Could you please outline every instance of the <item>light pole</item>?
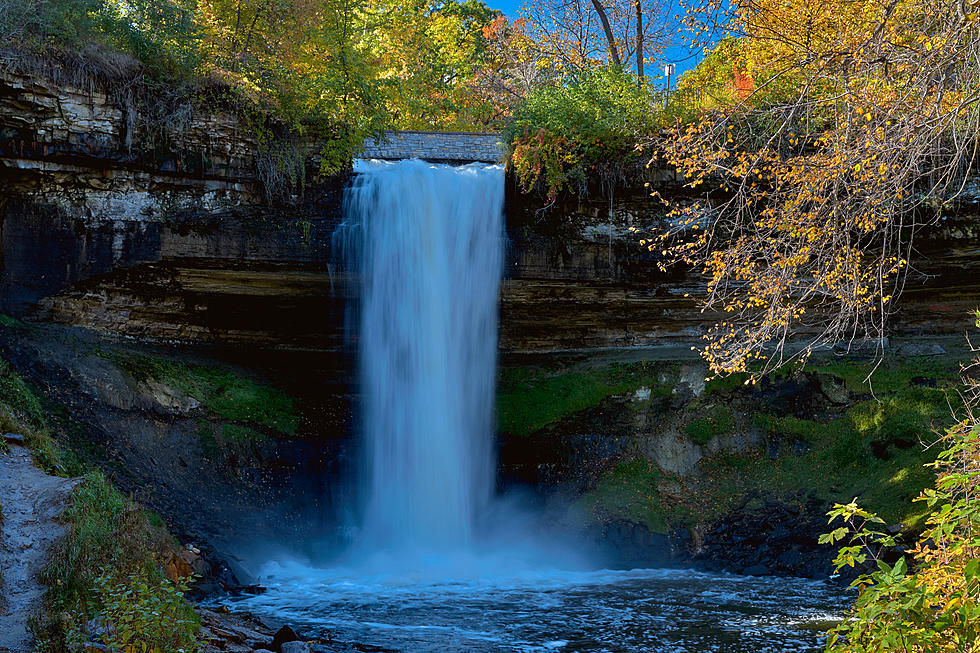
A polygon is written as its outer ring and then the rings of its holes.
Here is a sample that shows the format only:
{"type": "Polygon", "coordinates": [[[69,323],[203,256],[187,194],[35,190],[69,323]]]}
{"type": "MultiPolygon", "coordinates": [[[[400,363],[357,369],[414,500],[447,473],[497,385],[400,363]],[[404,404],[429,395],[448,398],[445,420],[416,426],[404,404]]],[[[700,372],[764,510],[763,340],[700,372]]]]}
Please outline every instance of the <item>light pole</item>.
{"type": "Polygon", "coordinates": [[[664,103],[666,108],[668,101],[670,89],[670,82],[671,78],[674,74],[675,70],[675,64],[669,63],[664,66],[664,71],[666,78],[666,87],[665,98],[664,103]]]}

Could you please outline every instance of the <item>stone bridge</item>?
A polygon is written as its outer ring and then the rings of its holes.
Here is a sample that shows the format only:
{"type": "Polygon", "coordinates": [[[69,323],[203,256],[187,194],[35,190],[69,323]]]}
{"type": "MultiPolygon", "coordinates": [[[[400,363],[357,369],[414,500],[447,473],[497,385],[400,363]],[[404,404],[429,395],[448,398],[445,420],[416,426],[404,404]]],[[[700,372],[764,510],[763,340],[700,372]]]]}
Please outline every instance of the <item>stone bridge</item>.
{"type": "Polygon", "coordinates": [[[476,162],[497,163],[502,161],[504,156],[504,147],[501,135],[496,133],[441,132],[434,131],[387,131],[381,139],[368,139],[365,143],[361,158],[368,158],[393,160],[417,158],[429,161],[451,163],[476,162]]]}

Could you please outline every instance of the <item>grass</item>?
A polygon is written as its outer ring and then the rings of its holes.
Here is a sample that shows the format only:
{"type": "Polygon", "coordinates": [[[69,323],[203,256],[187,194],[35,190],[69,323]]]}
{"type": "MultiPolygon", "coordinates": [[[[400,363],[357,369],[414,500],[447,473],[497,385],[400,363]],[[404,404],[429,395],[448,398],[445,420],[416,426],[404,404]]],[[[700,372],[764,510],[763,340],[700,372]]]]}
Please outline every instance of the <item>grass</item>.
{"type": "MultiPolygon", "coordinates": [[[[59,446],[47,426],[41,400],[23,378],[5,361],[0,358],[0,429],[5,433],[17,433],[23,436],[36,464],[47,473],[64,477],[79,476],[83,470],[82,464],[74,453],[59,446]]],[[[4,443],[0,450],[6,449],[4,443]]]]}
{"type": "MultiPolygon", "coordinates": [[[[41,579],[47,586],[46,603],[51,618],[46,620],[39,614],[32,619],[32,628],[40,643],[39,650],[72,650],[86,622],[99,615],[110,615],[117,623],[113,644],[123,636],[131,638],[127,650],[178,650],[169,644],[180,642],[179,650],[192,651],[200,623],[194,609],[182,598],[186,584],[171,585],[160,564],[160,553],[178,546],[159,516],[145,510],[121,494],[101,472],[89,472],[73,492],[61,517],[68,534],[54,545],[41,579]],[[162,645],[139,648],[145,642],[162,645]]],[[[42,400],[5,360],[0,359],[0,428],[23,435],[36,464],[48,473],[66,477],[81,476],[85,469],[74,452],[60,447],[48,427],[42,400]]]]}
{"type": "Polygon", "coordinates": [[[630,364],[615,364],[590,370],[576,371],[542,372],[526,368],[508,370],[502,373],[498,388],[497,411],[499,431],[513,435],[525,436],[544,428],[568,416],[595,406],[610,396],[627,394],[644,387],[651,389],[651,397],[670,397],[677,375],[676,366],[670,363],[642,362],[630,364]]]}
{"type": "Polygon", "coordinates": [[[618,463],[601,477],[595,488],[583,496],[579,501],[578,505],[599,522],[614,519],[623,519],[645,525],[652,532],[667,533],[667,522],[664,509],[661,503],[658,487],[663,477],[662,473],[656,465],[643,458],[638,458],[630,461],[618,463]]]}
{"type": "Polygon", "coordinates": [[[142,356],[117,356],[117,363],[137,381],[151,379],[183,392],[201,403],[208,412],[217,417],[234,422],[252,423],[286,435],[295,435],[299,421],[294,400],[285,393],[224,369],[198,365],[185,365],[172,361],[142,356]]]}
{"type": "Polygon", "coordinates": [[[32,427],[41,427],[44,423],[44,413],[39,399],[28,385],[13,369],[7,362],[0,359],[0,399],[14,418],[25,422],[32,427]]]}
{"type": "Polygon", "coordinates": [[[684,430],[695,444],[704,445],[717,436],[731,433],[735,428],[735,423],[731,410],[724,406],[715,406],[703,417],[697,418],[685,425],[684,430]]]}
{"type": "MultiPolygon", "coordinates": [[[[51,614],[61,616],[35,628],[38,634],[56,649],[83,627],[86,620],[93,618],[104,608],[105,596],[100,590],[103,585],[140,579],[143,598],[151,606],[155,600],[169,600],[173,593],[167,582],[159,560],[161,552],[177,548],[177,542],[169,533],[159,517],[145,510],[116,490],[108,479],[99,472],[92,472],[76,487],[61,518],[67,529],[67,535],[53,547],[49,562],[41,577],[48,589],[46,597],[51,614]]],[[[183,611],[195,633],[198,625],[192,608],[185,603],[183,611]]]]}

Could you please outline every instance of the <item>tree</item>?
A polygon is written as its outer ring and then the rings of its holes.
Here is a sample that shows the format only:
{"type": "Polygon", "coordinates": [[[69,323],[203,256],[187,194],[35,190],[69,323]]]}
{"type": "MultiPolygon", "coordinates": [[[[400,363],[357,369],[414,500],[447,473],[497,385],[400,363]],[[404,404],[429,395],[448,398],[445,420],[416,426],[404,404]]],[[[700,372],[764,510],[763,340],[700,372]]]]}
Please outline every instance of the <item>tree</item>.
{"type": "Polygon", "coordinates": [[[670,221],[648,244],[668,261],[680,261],[705,271],[708,283],[704,306],[727,315],[710,333],[704,353],[716,373],[743,371],[755,359],[770,367],[808,354],[818,345],[866,338],[879,343],[908,274],[912,242],[917,232],[935,221],[942,206],[956,200],[976,159],[980,129],[980,43],[975,2],[910,0],[819,0],[754,0],[733,5],[726,26],[738,35],[754,86],[657,142],[663,160],[677,168],[707,199],[671,206],[670,221]],[[805,337],[797,351],[787,346],[791,333],[805,337]]]}
{"type": "Polygon", "coordinates": [[[619,66],[636,55],[638,77],[642,77],[647,55],[663,51],[671,30],[665,5],[658,0],[610,0],[604,3],[599,0],[530,0],[521,8],[531,38],[537,43],[542,56],[561,69],[570,72],[586,67],[606,63],[619,66]],[[644,25],[644,15],[648,18],[644,25]]]}
{"type": "Polygon", "coordinates": [[[405,3],[383,0],[373,6],[365,37],[370,43],[370,50],[377,64],[378,74],[385,86],[386,104],[396,127],[406,129],[429,128],[460,129],[479,129],[486,125],[494,113],[474,87],[476,78],[486,65],[489,55],[485,31],[500,14],[479,0],[429,2],[424,0],[405,3]]]}
{"type": "Polygon", "coordinates": [[[474,90],[489,109],[488,124],[495,128],[503,127],[514,111],[530,94],[540,87],[554,84],[556,80],[555,70],[540,54],[527,33],[524,18],[510,23],[505,16],[498,16],[485,28],[483,36],[486,43],[486,55],[484,63],[474,79],[474,90]]]}
{"type": "Polygon", "coordinates": [[[617,184],[636,180],[642,171],[645,155],[635,145],[648,138],[660,128],[662,116],[653,108],[662,106],[662,97],[647,85],[638,85],[636,77],[617,66],[602,66],[588,69],[564,84],[536,88],[517,109],[504,134],[505,139],[511,144],[511,162],[518,178],[526,190],[538,189],[554,200],[562,190],[570,189],[586,195],[592,187],[607,192],[617,184]]]}

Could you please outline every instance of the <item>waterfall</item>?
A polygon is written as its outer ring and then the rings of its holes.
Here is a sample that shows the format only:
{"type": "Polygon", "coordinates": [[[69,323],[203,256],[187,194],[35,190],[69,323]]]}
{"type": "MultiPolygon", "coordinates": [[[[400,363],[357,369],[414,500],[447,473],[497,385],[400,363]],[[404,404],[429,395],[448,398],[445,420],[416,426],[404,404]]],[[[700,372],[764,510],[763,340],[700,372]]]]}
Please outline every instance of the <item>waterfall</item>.
{"type": "Polygon", "coordinates": [[[397,162],[358,162],[355,182],[345,197],[345,264],[358,280],[359,309],[353,324],[359,356],[363,419],[367,453],[366,503],[359,546],[386,551],[464,549],[470,544],[476,516],[490,501],[494,471],[492,440],[497,339],[498,294],[503,262],[503,172],[500,166],[474,164],[456,167],[413,160],[397,162]]]}

